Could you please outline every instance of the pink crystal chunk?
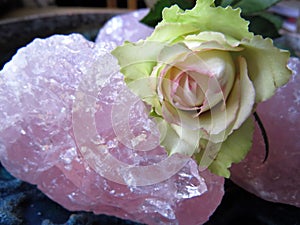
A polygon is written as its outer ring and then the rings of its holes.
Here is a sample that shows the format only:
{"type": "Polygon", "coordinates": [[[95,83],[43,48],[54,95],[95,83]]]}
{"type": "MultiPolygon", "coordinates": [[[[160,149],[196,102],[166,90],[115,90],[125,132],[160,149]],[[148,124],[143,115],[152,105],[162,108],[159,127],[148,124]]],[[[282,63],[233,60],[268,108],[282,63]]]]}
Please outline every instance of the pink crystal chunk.
{"type": "Polygon", "coordinates": [[[298,58],[290,58],[289,66],[293,71],[293,75],[288,84],[278,90],[275,96],[258,106],[257,111],[263,123],[267,133],[270,145],[269,156],[266,162],[262,164],[264,157],[264,143],[260,131],[256,126],[253,148],[243,162],[232,167],[232,180],[245,189],[264,199],[275,202],[279,202],[294,205],[300,207],[300,88],[300,62],[298,58]]]}
{"type": "Polygon", "coordinates": [[[107,22],[100,30],[96,39],[96,44],[104,44],[113,48],[124,43],[124,41],[128,41],[135,42],[141,40],[139,39],[144,39],[148,36],[153,32],[153,28],[147,26],[139,22],[144,16],[146,16],[150,9],[140,9],[133,12],[117,16],[114,17],[107,22]]]}
{"type": "Polygon", "coordinates": [[[92,211],[98,214],[107,214],[148,224],[201,224],[208,220],[222,199],[224,179],[213,175],[207,171],[199,172],[197,165],[192,159],[179,155],[167,156],[163,148],[159,146],[159,134],[155,124],[148,116],[148,110],[140,100],[129,91],[124,83],[115,58],[100,46],[86,40],[79,33],[68,36],[56,35],[43,40],[37,39],[19,51],[0,73],[0,161],[15,176],[35,185],[53,200],[70,210],[79,210],[92,211]]]}

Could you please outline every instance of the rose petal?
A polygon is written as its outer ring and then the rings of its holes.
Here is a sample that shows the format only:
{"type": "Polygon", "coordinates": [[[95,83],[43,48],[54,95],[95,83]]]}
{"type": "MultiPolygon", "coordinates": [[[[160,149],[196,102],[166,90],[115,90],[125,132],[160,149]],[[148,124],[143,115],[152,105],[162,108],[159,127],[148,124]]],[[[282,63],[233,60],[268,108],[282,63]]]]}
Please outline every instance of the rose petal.
{"type": "Polygon", "coordinates": [[[186,36],[182,43],[185,43],[188,47],[188,48],[192,49],[195,51],[208,50],[212,49],[216,50],[235,51],[240,51],[244,49],[238,45],[240,45],[240,41],[238,41],[230,37],[218,32],[207,31],[203,31],[198,34],[186,36]]]}
{"type": "Polygon", "coordinates": [[[248,75],[247,67],[247,63],[245,59],[243,57],[239,57],[238,60],[240,68],[239,67],[240,77],[240,84],[241,82],[240,90],[241,96],[240,101],[240,105],[239,109],[233,128],[232,127],[233,130],[238,129],[251,114],[254,107],[255,99],[255,90],[253,84],[249,78],[248,75]]]}
{"type": "Polygon", "coordinates": [[[289,53],[274,47],[271,39],[264,39],[260,36],[256,36],[249,40],[243,40],[241,44],[245,49],[241,52],[239,54],[245,57],[248,65],[249,75],[254,85],[256,94],[256,102],[264,101],[271,97],[274,93],[277,88],[285,84],[288,80],[290,78],[291,72],[287,67],[287,63],[289,58],[289,53]]]}

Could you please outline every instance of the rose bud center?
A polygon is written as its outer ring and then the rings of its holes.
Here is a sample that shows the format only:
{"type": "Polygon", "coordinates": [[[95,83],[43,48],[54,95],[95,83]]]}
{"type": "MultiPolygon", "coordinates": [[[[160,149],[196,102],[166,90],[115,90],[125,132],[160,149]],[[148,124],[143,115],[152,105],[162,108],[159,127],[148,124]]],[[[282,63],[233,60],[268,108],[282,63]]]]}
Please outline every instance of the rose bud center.
{"type": "Polygon", "coordinates": [[[167,70],[162,83],[162,90],[166,92],[171,92],[164,95],[169,97],[168,101],[175,107],[182,110],[196,110],[200,113],[205,112],[221,102],[225,103],[233,84],[235,76],[235,67],[231,55],[227,52],[215,50],[211,50],[212,51],[197,52],[180,59],[177,63],[167,70]]]}

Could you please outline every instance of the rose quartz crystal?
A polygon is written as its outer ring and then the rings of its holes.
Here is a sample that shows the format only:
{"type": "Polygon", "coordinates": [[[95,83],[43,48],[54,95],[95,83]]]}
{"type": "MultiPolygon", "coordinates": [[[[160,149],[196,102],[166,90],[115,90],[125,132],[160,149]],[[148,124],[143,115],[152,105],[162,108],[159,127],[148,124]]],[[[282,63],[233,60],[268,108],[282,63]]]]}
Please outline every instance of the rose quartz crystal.
{"type": "Polygon", "coordinates": [[[164,150],[159,145],[159,134],[155,124],[148,116],[148,110],[141,101],[128,90],[118,70],[117,60],[104,49],[86,40],[79,33],[68,36],[56,35],[44,40],[36,39],[26,47],[19,50],[10,62],[6,64],[0,74],[0,161],[15,176],[35,185],[53,200],[70,210],[79,210],[92,211],[97,214],[107,214],[148,224],[201,224],[207,221],[222,199],[224,179],[213,175],[207,171],[199,172],[196,163],[191,159],[178,154],[168,158],[164,150]]]}
{"type": "Polygon", "coordinates": [[[108,43],[113,44],[114,48],[115,46],[123,44],[124,41],[128,41],[135,42],[148,36],[153,32],[153,28],[151,28],[139,22],[144,16],[146,16],[150,9],[140,9],[133,12],[117,16],[114,17],[107,22],[100,30],[96,39],[96,43],[100,44],[104,43],[108,43]]]}
{"type": "Polygon", "coordinates": [[[262,163],[265,155],[264,148],[264,144],[260,130],[256,126],[253,148],[243,162],[232,167],[232,180],[245,189],[264,199],[275,202],[279,202],[294,205],[300,207],[300,88],[300,62],[298,58],[290,58],[289,66],[293,71],[293,75],[288,84],[278,90],[275,96],[258,106],[257,111],[263,123],[267,133],[270,145],[269,156],[266,162],[262,163]]]}

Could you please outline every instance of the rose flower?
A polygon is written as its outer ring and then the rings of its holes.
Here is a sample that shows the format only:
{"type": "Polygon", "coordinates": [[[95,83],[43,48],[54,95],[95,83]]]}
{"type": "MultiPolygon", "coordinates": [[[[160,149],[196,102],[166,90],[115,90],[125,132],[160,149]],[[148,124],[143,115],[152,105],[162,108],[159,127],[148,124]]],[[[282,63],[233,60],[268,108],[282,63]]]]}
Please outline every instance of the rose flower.
{"type": "Polygon", "coordinates": [[[117,57],[128,87],[152,108],[151,114],[156,118],[161,134],[161,145],[165,147],[169,154],[180,153],[192,156],[198,161],[200,167],[209,169],[216,174],[229,177],[228,167],[234,162],[242,161],[252,144],[253,126],[252,114],[255,110],[256,104],[268,99],[275,93],[276,89],[287,82],[291,73],[286,66],[289,57],[289,53],[274,47],[271,39],[261,37],[248,31],[249,23],[240,17],[241,9],[215,7],[213,0],[198,0],[195,7],[190,10],[183,11],[176,5],[163,10],[163,20],[155,28],[154,32],[145,40],[141,40],[136,43],[126,43],[112,51],[113,55],[117,57]]]}

